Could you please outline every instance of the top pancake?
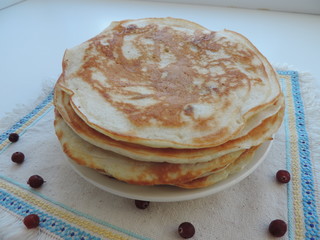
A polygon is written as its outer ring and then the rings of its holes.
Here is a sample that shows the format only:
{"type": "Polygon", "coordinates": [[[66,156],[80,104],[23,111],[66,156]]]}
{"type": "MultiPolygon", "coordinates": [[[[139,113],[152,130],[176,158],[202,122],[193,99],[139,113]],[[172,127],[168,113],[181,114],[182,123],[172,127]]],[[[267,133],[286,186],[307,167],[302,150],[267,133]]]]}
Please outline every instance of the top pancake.
{"type": "Polygon", "coordinates": [[[63,73],[57,84],[71,97],[70,103],[75,112],[92,128],[114,139],[157,148],[201,148],[217,146],[231,139],[242,131],[247,119],[263,108],[276,102],[280,95],[280,88],[276,74],[268,62],[254,46],[243,35],[227,30],[213,32],[189,21],[171,18],[149,18],[114,22],[105,30],[95,37],[65,52],[63,63],[63,73]]]}

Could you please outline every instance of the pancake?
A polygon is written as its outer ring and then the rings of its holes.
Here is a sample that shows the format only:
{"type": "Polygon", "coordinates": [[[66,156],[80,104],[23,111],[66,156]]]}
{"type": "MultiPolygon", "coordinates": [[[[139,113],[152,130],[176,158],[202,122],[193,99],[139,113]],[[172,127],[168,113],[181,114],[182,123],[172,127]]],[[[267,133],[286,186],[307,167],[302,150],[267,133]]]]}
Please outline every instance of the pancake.
{"type": "Polygon", "coordinates": [[[285,104],[283,95],[281,95],[277,101],[273,104],[262,109],[256,113],[251,117],[248,119],[244,127],[239,134],[232,138],[231,140],[237,139],[242,137],[246,135],[252,130],[257,127],[266,119],[277,114],[280,110],[282,106],[283,108],[285,104]]]}
{"type": "MultiPolygon", "coordinates": [[[[73,110],[69,103],[70,97],[62,91],[56,85],[55,92],[55,97],[54,101],[56,108],[62,116],[67,124],[72,128],[74,132],[86,141],[100,148],[111,151],[136,160],[155,162],[184,163],[188,163],[205,162],[232,152],[242,149],[247,149],[253,146],[259,145],[270,138],[277,130],[281,124],[283,116],[283,98],[279,100],[279,104],[275,106],[278,112],[263,120],[257,116],[252,120],[250,120],[253,127],[257,123],[261,123],[246,134],[246,135],[216,147],[199,149],[183,149],[161,148],[153,148],[114,140],[89,127],[73,110]]],[[[264,115],[269,116],[266,112],[264,115]]]]}
{"type": "Polygon", "coordinates": [[[86,166],[106,175],[111,176],[117,179],[131,184],[146,185],[152,185],[167,184],[171,185],[189,181],[225,167],[237,159],[245,150],[240,150],[223,156],[204,163],[186,164],[157,163],[137,161],[112,152],[101,149],[85,141],[72,131],[72,129],[65,123],[63,119],[57,111],[55,111],[55,123],[54,121],[55,130],[63,150],[66,155],[72,160],[81,165],[86,166]]]}
{"type": "Polygon", "coordinates": [[[70,104],[76,114],[91,128],[115,140],[157,148],[180,148],[184,149],[207,148],[220,146],[239,135],[249,119],[258,112],[278,101],[281,96],[281,92],[276,73],[264,56],[258,51],[248,39],[238,33],[229,30],[211,31],[197,24],[185,20],[172,18],[148,18],[115,22],[95,37],[73,48],[66,50],[63,61],[63,73],[57,84],[70,98],[70,104]]]}
{"type": "Polygon", "coordinates": [[[202,188],[210,186],[215,184],[227,178],[231,175],[240,171],[246,166],[250,163],[250,162],[254,156],[255,152],[259,146],[258,146],[251,148],[242,153],[236,160],[224,168],[219,171],[215,171],[209,175],[192,180],[192,181],[179,184],[176,184],[176,186],[183,188],[189,189],[202,188]]]}

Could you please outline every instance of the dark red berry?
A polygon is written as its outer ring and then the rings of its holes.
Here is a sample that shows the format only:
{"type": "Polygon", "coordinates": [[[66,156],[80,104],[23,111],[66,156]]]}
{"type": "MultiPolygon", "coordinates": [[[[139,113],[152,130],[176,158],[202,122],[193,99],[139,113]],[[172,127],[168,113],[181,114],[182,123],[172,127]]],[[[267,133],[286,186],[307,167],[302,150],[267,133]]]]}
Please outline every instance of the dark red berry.
{"type": "Polygon", "coordinates": [[[16,152],[12,154],[11,159],[12,161],[19,164],[23,163],[23,162],[25,158],[24,154],[21,152],[16,152]]]}
{"type": "Polygon", "coordinates": [[[269,232],[270,232],[272,236],[277,237],[282,237],[287,231],[287,224],[283,220],[277,219],[271,222],[269,226],[269,232]]]}
{"type": "Polygon", "coordinates": [[[9,141],[13,142],[17,142],[19,139],[19,135],[16,133],[11,133],[8,138],[9,140],[9,141]]]}
{"type": "Polygon", "coordinates": [[[40,219],[38,215],[34,214],[29,214],[31,215],[27,215],[23,220],[24,225],[29,229],[38,227],[40,222],[40,219]]]}
{"type": "Polygon", "coordinates": [[[276,179],[281,183],[288,183],[290,181],[291,177],[289,172],[285,170],[279,170],[276,174],[276,179]]]}
{"type": "Polygon", "coordinates": [[[41,176],[37,175],[35,175],[31,176],[28,180],[27,184],[28,184],[33,188],[37,188],[41,187],[44,182],[43,178],[41,176]]]}
{"type": "Polygon", "coordinates": [[[195,229],[193,225],[189,222],[184,222],[180,224],[178,228],[178,232],[181,237],[187,239],[193,237],[195,233],[195,229]]]}
{"type": "Polygon", "coordinates": [[[137,208],[141,209],[145,209],[149,206],[150,202],[149,201],[135,200],[135,204],[137,208]]]}

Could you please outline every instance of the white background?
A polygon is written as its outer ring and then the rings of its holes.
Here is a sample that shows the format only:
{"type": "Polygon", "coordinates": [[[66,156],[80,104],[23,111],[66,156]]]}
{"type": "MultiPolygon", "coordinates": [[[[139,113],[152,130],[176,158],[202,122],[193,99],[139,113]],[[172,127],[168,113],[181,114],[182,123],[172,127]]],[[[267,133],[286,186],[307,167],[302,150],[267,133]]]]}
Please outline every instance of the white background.
{"type": "Polygon", "coordinates": [[[211,5],[215,6],[230,7],[246,8],[253,9],[267,10],[280,11],[290,12],[303,13],[320,14],[320,0],[267,0],[269,1],[263,0],[145,0],[148,1],[168,2],[185,3],[189,3],[194,4],[192,3],[211,5]]]}

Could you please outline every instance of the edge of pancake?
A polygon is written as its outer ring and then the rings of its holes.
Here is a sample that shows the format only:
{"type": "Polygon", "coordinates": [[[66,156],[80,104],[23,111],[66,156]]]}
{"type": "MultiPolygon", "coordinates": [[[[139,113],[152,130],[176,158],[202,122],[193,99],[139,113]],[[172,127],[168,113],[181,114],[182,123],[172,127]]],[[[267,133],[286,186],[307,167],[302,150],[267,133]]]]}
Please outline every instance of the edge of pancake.
{"type": "Polygon", "coordinates": [[[247,150],[243,153],[233,162],[225,168],[220,171],[216,172],[214,172],[211,174],[207,176],[198,178],[191,181],[180,184],[174,185],[181,188],[190,189],[202,188],[206,187],[211,186],[227,178],[231,175],[236,173],[240,171],[253,159],[255,152],[259,147],[260,146],[256,146],[249,149],[247,150]]]}
{"type": "MultiPolygon", "coordinates": [[[[70,111],[66,112],[65,108],[59,104],[59,94],[55,94],[55,107],[62,116],[71,129],[86,141],[100,148],[120,154],[141,161],[163,162],[180,163],[187,163],[204,162],[242,148],[248,148],[262,143],[263,141],[268,139],[277,131],[281,124],[284,110],[282,106],[278,113],[264,120],[261,124],[268,125],[262,128],[260,125],[250,131],[247,135],[237,139],[232,140],[222,145],[213,148],[195,149],[149,148],[145,146],[128,143],[114,140],[96,131],[88,126],[75,114],[70,111]]],[[[60,91],[56,87],[55,92],[60,91]]]]}
{"type": "Polygon", "coordinates": [[[245,150],[240,150],[220,157],[204,163],[184,164],[160,163],[144,162],[139,161],[128,158],[96,147],[91,144],[86,142],[76,135],[68,125],[64,121],[60,114],[55,110],[55,120],[54,124],[56,133],[63,151],[69,158],[78,164],[97,170],[99,172],[117,179],[131,184],[144,185],[178,184],[182,182],[189,181],[204,175],[208,173],[225,167],[237,159],[245,150]]]}

